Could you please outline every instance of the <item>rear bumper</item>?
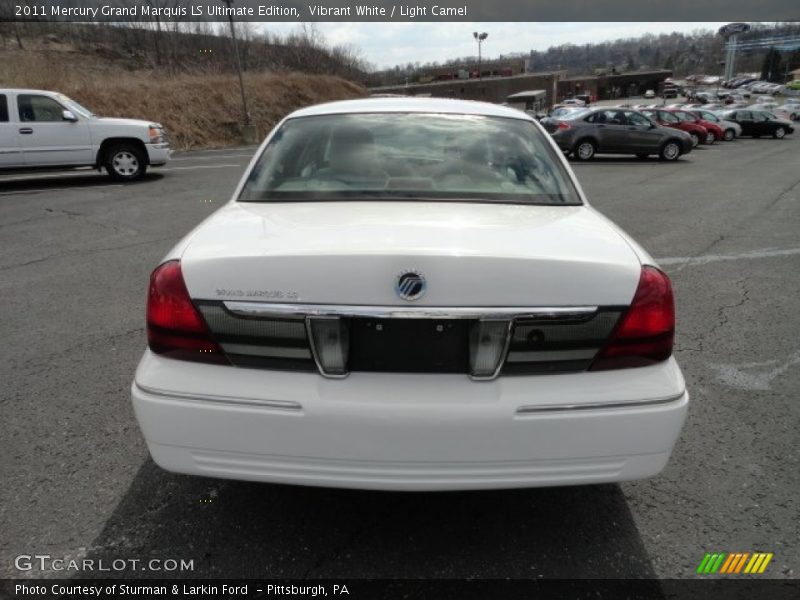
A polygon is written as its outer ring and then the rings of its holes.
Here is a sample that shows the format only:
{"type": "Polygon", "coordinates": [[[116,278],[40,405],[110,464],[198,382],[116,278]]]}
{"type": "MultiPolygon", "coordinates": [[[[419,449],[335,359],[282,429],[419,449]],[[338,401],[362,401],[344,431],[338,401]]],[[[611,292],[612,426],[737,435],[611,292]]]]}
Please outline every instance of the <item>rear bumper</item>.
{"type": "Polygon", "coordinates": [[[491,382],[471,382],[466,376],[353,373],[345,380],[330,380],[313,373],[292,373],[184,363],[145,353],[131,391],[135,412],[155,463],[170,471],[206,476],[293,484],[391,490],[444,490],[504,488],[601,483],[643,478],[658,474],[667,462],[686,415],[688,398],[680,371],[673,359],[657,366],[623,371],[528,377],[503,377],[491,382]]]}
{"type": "Polygon", "coordinates": [[[573,135],[566,135],[558,131],[550,134],[554,141],[557,145],[562,151],[572,151],[574,144],[574,140],[572,139],[573,135]]]}

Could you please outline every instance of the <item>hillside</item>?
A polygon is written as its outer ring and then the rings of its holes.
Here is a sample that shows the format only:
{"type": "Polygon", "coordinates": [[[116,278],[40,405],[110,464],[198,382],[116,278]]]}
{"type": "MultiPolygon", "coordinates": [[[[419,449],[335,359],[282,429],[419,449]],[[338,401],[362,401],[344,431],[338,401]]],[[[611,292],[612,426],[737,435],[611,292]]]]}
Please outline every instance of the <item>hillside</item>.
{"type": "MultiPolygon", "coordinates": [[[[89,40],[77,41],[69,35],[41,32],[23,37],[20,45],[15,42],[0,44],[0,87],[26,87],[61,91],[100,115],[158,120],[167,127],[174,147],[180,149],[218,147],[239,143],[238,123],[242,117],[238,79],[232,69],[225,67],[225,61],[218,59],[213,65],[187,65],[177,60],[158,66],[138,55],[122,52],[103,38],[112,28],[102,27],[89,40]]],[[[256,68],[254,64],[244,75],[250,115],[262,137],[281,118],[296,108],[327,101],[366,96],[366,88],[338,76],[279,69],[256,68]]],[[[224,56],[229,48],[224,38],[215,38],[219,56],[224,56]]],[[[165,35],[161,43],[165,56],[167,44],[174,37],[165,35]]],[[[181,34],[183,40],[192,39],[190,35],[181,34]]]]}

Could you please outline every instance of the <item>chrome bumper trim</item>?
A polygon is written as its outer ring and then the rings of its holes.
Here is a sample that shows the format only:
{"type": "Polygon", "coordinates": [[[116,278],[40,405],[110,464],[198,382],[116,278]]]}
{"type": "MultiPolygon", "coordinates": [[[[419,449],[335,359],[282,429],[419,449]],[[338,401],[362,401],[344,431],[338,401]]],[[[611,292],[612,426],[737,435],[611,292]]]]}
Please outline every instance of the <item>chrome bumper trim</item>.
{"type": "Polygon", "coordinates": [[[172,399],[211,402],[234,405],[253,406],[268,408],[297,411],[302,410],[302,404],[293,401],[269,400],[202,394],[197,394],[174,392],[142,385],[134,381],[134,387],[144,393],[172,399]]]}
{"type": "Polygon", "coordinates": [[[639,400],[623,402],[605,402],[565,405],[556,404],[542,405],[526,405],[518,407],[516,413],[518,415],[526,415],[540,413],[592,410],[616,409],[651,406],[673,403],[683,399],[686,394],[685,390],[678,394],[666,397],[644,400],[639,400]]]}

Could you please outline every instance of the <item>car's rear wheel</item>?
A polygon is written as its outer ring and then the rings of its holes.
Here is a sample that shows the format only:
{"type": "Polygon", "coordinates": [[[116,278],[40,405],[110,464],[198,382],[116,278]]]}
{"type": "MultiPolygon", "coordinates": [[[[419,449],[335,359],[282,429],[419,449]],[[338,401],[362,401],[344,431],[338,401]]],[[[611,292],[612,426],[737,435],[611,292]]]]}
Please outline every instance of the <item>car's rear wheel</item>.
{"type": "Polygon", "coordinates": [[[678,159],[681,154],[681,148],[680,143],[674,140],[670,140],[665,143],[661,147],[659,155],[662,160],[669,161],[674,161],[678,159]]]}
{"type": "Polygon", "coordinates": [[[793,122],[794,121],[798,120],[798,115],[797,113],[794,113],[790,114],[790,118],[793,122]]]}
{"type": "Polygon", "coordinates": [[[781,139],[785,137],[786,133],[786,130],[782,127],[778,127],[773,134],[773,137],[777,139],[781,139]]]}
{"type": "Polygon", "coordinates": [[[594,142],[588,139],[586,140],[582,140],[577,143],[573,152],[574,155],[578,160],[585,161],[591,160],[594,156],[596,152],[596,146],[594,142]]]}
{"type": "Polygon", "coordinates": [[[115,180],[120,181],[134,181],[143,177],[146,171],[146,162],[142,151],[132,144],[122,143],[110,147],[106,153],[104,165],[110,177],[115,180]]]}
{"type": "Polygon", "coordinates": [[[735,131],[732,129],[726,129],[724,132],[724,140],[727,141],[732,141],[735,137],[735,131]]]}
{"type": "Polygon", "coordinates": [[[690,136],[692,140],[692,144],[693,148],[697,147],[700,143],[700,136],[696,132],[692,132],[691,131],[690,136]]]}
{"type": "Polygon", "coordinates": [[[709,131],[706,136],[705,140],[705,144],[709,145],[713,145],[716,141],[716,137],[714,133],[710,131],[709,131]]]}

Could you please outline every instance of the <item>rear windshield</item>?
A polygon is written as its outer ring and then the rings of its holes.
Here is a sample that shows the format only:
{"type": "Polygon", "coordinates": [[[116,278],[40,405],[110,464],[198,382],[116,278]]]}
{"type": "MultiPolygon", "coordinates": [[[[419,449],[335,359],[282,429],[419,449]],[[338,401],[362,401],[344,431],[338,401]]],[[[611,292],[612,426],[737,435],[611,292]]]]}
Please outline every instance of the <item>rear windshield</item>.
{"type": "Polygon", "coordinates": [[[260,157],[245,184],[238,201],[261,202],[396,199],[442,200],[544,204],[580,204],[579,196],[549,142],[533,123],[518,119],[444,114],[371,113],[304,117],[287,120],[277,131],[260,157]]]}

